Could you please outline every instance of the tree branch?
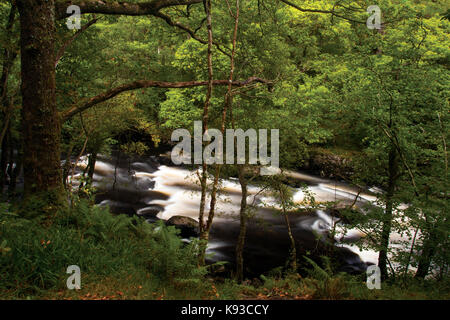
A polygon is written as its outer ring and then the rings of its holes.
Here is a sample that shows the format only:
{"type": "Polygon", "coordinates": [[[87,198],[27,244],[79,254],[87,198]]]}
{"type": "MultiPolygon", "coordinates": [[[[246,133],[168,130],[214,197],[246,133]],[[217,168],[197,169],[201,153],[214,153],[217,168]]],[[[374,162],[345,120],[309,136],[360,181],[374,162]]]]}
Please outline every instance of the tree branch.
{"type": "Polygon", "coordinates": [[[292,7],[298,10],[299,11],[303,12],[320,13],[325,13],[329,14],[334,12],[333,11],[327,10],[313,9],[303,8],[287,0],[279,0],[287,5],[292,7]]]}
{"type": "Polygon", "coordinates": [[[333,10],[328,10],[312,9],[299,7],[299,6],[287,0],[278,0],[289,6],[294,8],[299,11],[303,12],[318,13],[330,14],[333,16],[353,22],[361,24],[366,24],[366,22],[364,21],[360,21],[349,18],[336,13],[333,7],[333,10]]]}
{"type": "MultiPolygon", "coordinates": [[[[77,105],[75,105],[60,114],[62,122],[65,122],[73,116],[97,104],[110,99],[123,92],[143,88],[155,87],[158,88],[189,88],[203,86],[207,86],[209,81],[197,81],[175,82],[154,81],[148,80],[139,80],[141,81],[136,81],[116,87],[98,95],[83,101],[77,105]]],[[[272,81],[267,80],[256,77],[251,77],[243,81],[232,81],[232,85],[236,87],[242,87],[254,83],[260,83],[267,84],[270,89],[272,85],[272,81]]],[[[229,80],[213,80],[213,86],[225,86],[229,84],[229,80]]]]}
{"type": "Polygon", "coordinates": [[[181,5],[189,5],[203,2],[200,0],[156,0],[139,3],[126,2],[99,0],[63,0],[55,3],[55,15],[56,19],[62,19],[69,16],[66,11],[70,5],[76,5],[80,7],[82,14],[93,13],[103,14],[136,16],[147,15],[154,15],[160,10],[169,7],[181,5]]]}
{"type": "MultiPolygon", "coordinates": [[[[199,37],[188,27],[178,22],[174,22],[169,16],[160,12],[161,9],[181,5],[190,5],[202,2],[204,0],[156,0],[139,3],[119,2],[115,1],[106,3],[106,2],[99,0],[66,0],[55,3],[56,19],[62,19],[69,15],[65,12],[70,5],[76,5],[80,7],[82,14],[93,13],[134,16],[147,15],[151,15],[163,19],[171,26],[176,27],[188,33],[193,38],[203,44],[209,43],[199,37]]],[[[229,57],[231,55],[223,49],[215,41],[214,44],[218,50],[229,57]]]]}
{"type": "MultiPolygon", "coordinates": [[[[170,25],[174,27],[176,27],[187,32],[192,38],[203,44],[208,44],[208,41],[202,39],[196,35],[194,31],[193,31],[188,27],[178,22],[173,22],[170,17],[160,12],[154,14],[155,17],[158,17],[164,20],[170,25]]],[[[229,57],[232,56],[227,52],[221,48],[217,42],[213,41],[213,43],[219,51],[229,57]]]]}
{"type": "Polygon", "coordinates": [[[58,51],[55,60],[55,69],[58,64],[66,49],[78,36],[90,26],[98,21],[99,18],[94,18],[86,24],[80,29],[70,38],[64,43],[58,51]]]}

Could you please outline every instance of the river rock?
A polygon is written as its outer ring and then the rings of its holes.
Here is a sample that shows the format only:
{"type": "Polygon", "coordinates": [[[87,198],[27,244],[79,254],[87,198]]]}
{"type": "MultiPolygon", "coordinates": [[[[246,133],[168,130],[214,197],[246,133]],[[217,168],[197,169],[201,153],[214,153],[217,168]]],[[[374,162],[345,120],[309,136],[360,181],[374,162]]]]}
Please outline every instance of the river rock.
{"type": "Polygon", "coordinates": [[[156,205],[150,205],[152,206],[147,206],[136,210],[137,215],[144,217],[148,222],[149,220],[153,222],[160,220],[156,217],[158,213],[162,211],[164,209],[160,206],[156,205]]]}
{"type": "Polygon", "coordinates": [[[181,216],[180,216],[176,215],[178,216],[173,216],[169,219],[166,221],[166,225],[169,226],[173,226],[180,230],[180,236],[183,238],[198,237],[199,233],[198,226],[198,222],[194,219],[189,217],[181,216]]]}

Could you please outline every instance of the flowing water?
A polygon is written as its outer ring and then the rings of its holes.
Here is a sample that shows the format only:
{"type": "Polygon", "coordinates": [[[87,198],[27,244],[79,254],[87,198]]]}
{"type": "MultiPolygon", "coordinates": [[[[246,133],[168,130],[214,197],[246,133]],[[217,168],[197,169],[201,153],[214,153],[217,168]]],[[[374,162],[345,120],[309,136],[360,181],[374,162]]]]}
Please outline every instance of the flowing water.
{"type": "MultiPolygon", "coordinates": [[[[96,164],[94,178],[94,186],[99,190],[95,201],[101,205],[109,205],[111,212],[142,215],[151,222],[161,219],[166,220],[173,216],[186,216],[197,220],[201,193],[196,172],[184,168],[161,165],[154,156],[144,160],[134,161],[119,155],[119,157],[100,157],[96,164]]],[[[361,251],[352,243],[365,235],[357,230],[350,230],[345,233],[338,232],[335,238],[332,253],[324,243],[330,243],[329,231],[336,224],[336,230],[341,230],[341,225],[331,213],[325,210],[311,210],[307,213],[298,213],[290,214],[290,221],[293,234],[296,241],[298,256],[306,254],[315,257],[325,254],[332,255],[339,264],[342,271],[352,272],[363,272],[368,264],[377,263],[378,253],[373,251],[361,251]]],[[[258,187],[249,185],[248,203],[255,206],[255,214],[248,224],[244,257],[247,273],[256,275],[284,265],[289,254],[290,243],[284,219],[274,208],[276,200],[266,193],[260,193],[258,187]]],[[[228,261],[231,267],[235,260],[235,246],[239,231],[239,212],[241,197],[241,190],[237,179],[231,178],[223,182],[216,209],[217,213],[212,226],[207,252],[211,254],[210,261],[228,261]]],[[[290,178],[308,184],[308,190],[314,194],[316,202],[339,201],[340,206],[354,204],[360,207],[376,200],[376,195],[368,191],[358,194],[358,190],[346,184],[298,172],[286,172],[290,178]]],[[[299,204],[305,198],[301,188],[294,188],[294,201],[299,204]]],[[[78,167],[86,166],[86,159],[82,159],[78,167]]],[[[207,199],[206,213],[209,209],[209,199],[207,199]]],[[[80,175],[79,169],[75,177],[80,175]]],[[[74,186],[78,183],[74,178],[74,186]]]]}

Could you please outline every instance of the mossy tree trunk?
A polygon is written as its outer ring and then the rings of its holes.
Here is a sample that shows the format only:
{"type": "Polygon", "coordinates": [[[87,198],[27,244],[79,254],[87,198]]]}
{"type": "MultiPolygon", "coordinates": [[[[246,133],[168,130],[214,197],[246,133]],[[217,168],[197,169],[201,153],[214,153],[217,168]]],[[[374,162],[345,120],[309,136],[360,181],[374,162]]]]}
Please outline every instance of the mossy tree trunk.
{"type": "Polygon", "coordinates": [[[418,267],[416,272],[415,277],[416,278],[424,279],[427,275],[429,271],[431,264],[432,259],[434,255],[438,244],[439,238],[438,232],[435,227],[430,225],[427,222],[427,225],[429,232],[427,237],[424,242],[421,255],[419,257],[418,262],[418,267]]]}
{"type": "Polygon", "coordinates": [[[21,73],[22,81],[21,90],[22,96],[23,138],[24,150],[23,161],[25,182],[24,189],[26,199],[32,195],[47,194],[53,194],[49,199],[59,199],[62,191],[62,177],[60,163],[60,119],[57,111],[55,91],[55,25],[54,0],[20,0],[17,2],[20,15],[20,23],[21,37],[20,41],[21,55],[21,73]]]}
{"type": "Polygon", "coordinates": [[[398,171],[397,154],[394,146],[392,145],[389,152],[388,177],[388,184],[386,196],[386,207],[384,215],[382,219],[383,227],[382,225],[381,244],[381,248],[379,254],[378,265],[380,269],[382,278],[384,280],[388,278],[387,264],[388,262],[388,252],[390,235],[392,226],[393,212],[393,208],[394,206],[393,201],[397,177],[398,179],[398,171]]]}

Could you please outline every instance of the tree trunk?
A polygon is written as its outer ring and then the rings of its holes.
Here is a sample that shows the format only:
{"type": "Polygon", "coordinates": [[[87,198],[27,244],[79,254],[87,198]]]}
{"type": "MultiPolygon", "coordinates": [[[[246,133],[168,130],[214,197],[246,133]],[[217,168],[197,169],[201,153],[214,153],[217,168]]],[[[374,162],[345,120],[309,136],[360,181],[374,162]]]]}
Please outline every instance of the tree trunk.
{"type": "Polygon", "coordinates": [[[4,138],[2,142],[1,150],[0,165],[0,193],[2,193],[6,182],[7,170],[8,157],[9,143],[9,124],[5,132],[4,138]]]}
{"type": "Polygon", "coordinates": [[[62,190],[62,178],[60,164],[60,120],[57,110],[55,94],[55,70],[54,66],[55,56],[55,25],[54,0],[18,0],[18,6],[20,17],[21,38],[20,43],[21,50],[22,106],[24,154],[23,160],[25,184],[24,189],[24,195],[26,200],[32,195],[45,194],[45,198],[51,202],[61,200],[62,190]]]}
{"type": "Polygon", "coordinates": [[[17,52],[11,50],[10,45],[11,47],[12,30],[14,23],[16,12],[16,5],[14,1],[11,7],[9,16],[8,21],[5,27],[6,35],[6,41],[7,47],[6,45],[3,51],[3,59],[2,72],[0,78],[0,95],[2,104],[6,111],[8,105],[7,100],[7,86],[9,74],[15,59],[17,55],[17,52]]]}
{"type": "Polygon", "coordinates": [[[23,153],[21,149],[21,145],[19,145],[17,151],[17,156],[15,159],[15,167],[12,171],[10,178],[10,182],[9,186],[8,191],[10,197],[14,197],[15,196],[16,188],[16,181],[19,175],[22,168],[22,165],[23,153]]]}
{"type": "Polygon", "coordinates": [[[389,244],[393,214],[393,199],[395,188],[396,181],[398,174],[396,151],[395,146],[392,145],[389,152],[389,159],[388,170],[389,174],[388,181],[388,186],[386,196],[386,209],[382,220],[383,222],[381,240],[381,248],[379,254],[378,265],[380,269],[382,279],[387,279],[388,275],[387,268],[387,255],[389,244]]]}
{"type": "Polygon", "coordinates": [[[92,182],[95,169],[96,159],[97,161],[97,155],[98,155],[97,151],[93,151],[90,155],[88,159],[88,183],[90,186],[92,182]]]}
{"type": "Polygon", "coordinates": [[[286,208],[287,196],[285,192],[283,184],[279,182],[278,189],[281,202],[282,210],[287,228],[288,234],[288,236],[290,240],[291,246],[289,256],[289,261],[288,259],[290,271],[295,272],[297,272],[297,263],[296,244],[294,236],[293,236],[289,218],[288,213],[286,208]]]}
{"type": "MultiPolygon", "coordinates": [[[[212,31],[211,6],[211,1],[207,0],[205,7],[207,17],[208,41],[207,61],[208,67],[208,82],[207,93],[203,111],[203,117],[202,121],[203,129],[202,135],[208,128],[208,114],[213,87],[213,76],[212,53],[213,36],[212,31]]],[[[202,161],[202,174],[200,184],[201,182],[201,194],[199,214],[199,227],[200,235],[199,237],[202,243],[200,244],[199,265],[204,265],[207,245],[209,237],[209,231],[207,226],[204,222],[204,214],[206,201],[207,185],[207,165],[204,158],[202,161]]]]}
{"type": "Polygon", "coordinates": [[[419,278],[424,279],[427,274],[428,274],[432,259],[435,253],[436,246],[439,238],[437,231],[433,228],[429,228],[429,236],[425,239],[424,244],[422,249],[422,253],[420,257],[418,267],[414,278],[419,278]]]}
{"type": "MultiPolygon", "coordinates": [[[[5,43],[6,45],[3,51],[3,57],[2,72],[0,78],[0,105],[4,114],[3,121],[3,127],[1,131],[0,138],[0,145],[3,145],[3,140],[8,131],[10,127],[11,119],[13,112],[13,101],[8,99],[8,81],[9,75],[15,59],[17,55],[17,51],[11,50],[12,36],[12,31],[14,23],[16,12],[16,6],[15,2],[12,2],[10,12],[7,23],[5,27],[6,35],[5,43]]],[[[2,171],[1,183],[1,190],[3,190],[4,182],[4,171],[2,171]]]]}
{"type": "Polygon", "coordinates": [[[290,262],[290,266],[291,271],[296,272],[297,272],[297,261],[296,246],[295,239],[293,236],[292,232],[288,215],[288,214],[283,208],[285,220],[287,227],[288,231],[288,235],[291,243],[291,249],[289,257],[290,262]]]}
{"type": "MultiPolygon", "coordinates": [[[[80,184],[78,189],[80,192],[83,188],[88,188],[91,186],[94,173],[95,169],[95,165],[97,157],[97,151],[93,150],[88,157],[88,162],[86,167],[83,172],[82,176],[83,178],[80,182],[80,184]],[[86,176],[87,173],[87,178],[86,176]]],[[[131,173],[131,169],[130,166],[131,164],[129,160],[129,173],[131,173]]]]}
{"type": "Polygon", "coordinates": [[[241,198],[240,213],[240,228],[236,250],[236,279],[239,283],[243,281],[243,272],[244,268],[243,257],[243,251],[244,249],[246,232],[248,216],[247,213],[247,182],[244,176],[244,167],[241,165],[238,166],[239,174],[239,180],[241,187],[242,194],[241,198]]]}
{"type": "Polygon", "coordinates": [[[9,144],[8,149],[7,175],[9,179],[8,184],[8,190],[10,189],[12,181],[13,170],[14,166],[14,141],[11,132],[11,128],[8,133],[9,137],[8,135],[9,144]]]}

